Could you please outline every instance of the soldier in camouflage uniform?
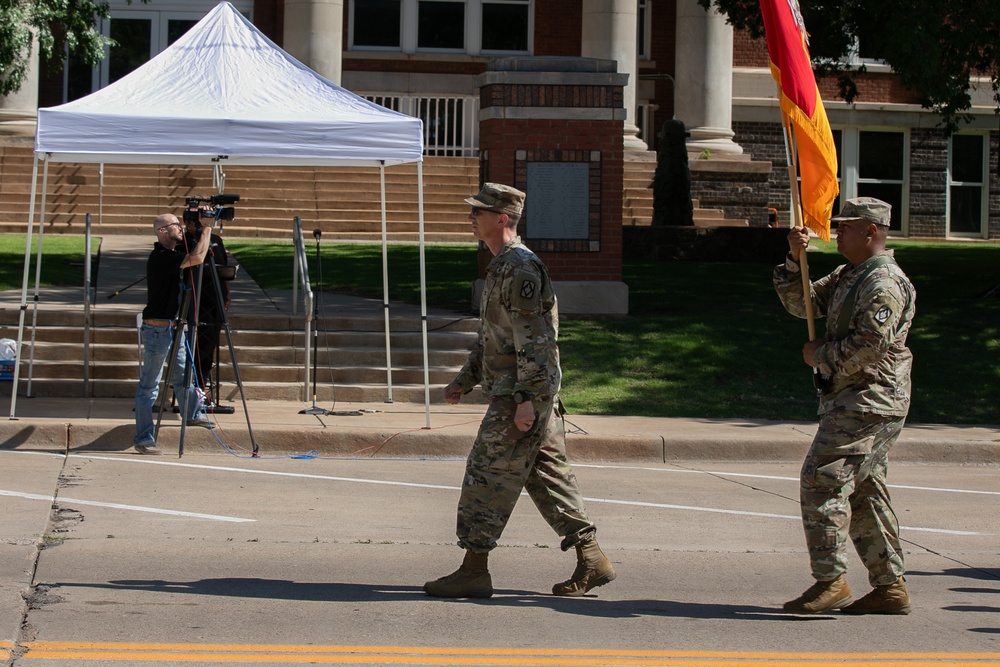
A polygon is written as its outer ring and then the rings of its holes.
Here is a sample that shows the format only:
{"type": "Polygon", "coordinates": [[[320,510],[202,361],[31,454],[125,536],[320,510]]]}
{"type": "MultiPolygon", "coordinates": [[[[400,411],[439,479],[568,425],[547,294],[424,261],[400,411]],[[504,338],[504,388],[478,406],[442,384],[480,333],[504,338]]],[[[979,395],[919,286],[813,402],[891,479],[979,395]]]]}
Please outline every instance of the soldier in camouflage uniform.
{"type": "MultiPolygon", "coordinates": [[[[915,289],[885,246],[890,220],[890,205],[873,198],[850,199],[837,217],[837,250],[850,262],[810,284],[815,315],[827,317],[826,336],[803,345],[803,360],[813,368],[820,396],[820,425],[802,467],[800,493],[802,517],[815,584],[798,598],[784,604],[786,612],[817,613],[835,609],[854,614],[908,614],[911,606],[903,579],[904,565],[897,518],[891,506],[886,480],[889,451],[901,432],[909,406],[912,356],[905,342],[914,315],[915,289]],[[855,602],[846,579],[848,537],[865,564],[873,590],[855,602]]],[[[787,311],[799,317],[806,317],[799,257],[809,242],[807,230],[796,226],[788,235],[790,254],[774,271],[774,285],[787,311]]]]}
{"type": "Polygon", "coordinates": [[[468,458],[457,515],[458,544],[467,551],[458,571],[424,585],[425,593],[439,597],[491,597],[493,590],[487,556],[497,543],[523,489],[527,492],[544,518],[562,538],[562,550],[576,547],[577,567],[570,579],[552,587],[555,595],[580,596],[615,579],[616,573],[595,539],[596,528],[585,511],[575,476],[566,456],[563,411],[558,395],[561,379],[557,342],[558,316],[556,297],[544,264],[521,241],[516,230],[523,208],[525,193],[508,186],[486,183],[478,194],[465,200],[473,207],[469,217],[475,236],[486,244],[494,256],[487,269],[480,307],[481,316],[478,340],[457,378],[443,390],[446,402],[454,404],[480,383],[490,403],[468,458]]]}

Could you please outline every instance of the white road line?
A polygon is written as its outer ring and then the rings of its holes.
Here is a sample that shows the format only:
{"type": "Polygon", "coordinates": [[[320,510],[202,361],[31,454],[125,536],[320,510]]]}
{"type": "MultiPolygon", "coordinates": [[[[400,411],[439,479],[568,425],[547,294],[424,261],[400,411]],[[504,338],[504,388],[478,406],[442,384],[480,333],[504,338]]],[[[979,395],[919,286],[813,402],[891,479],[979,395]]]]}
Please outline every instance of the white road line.
{"type": "MultiPolygon", "coordinates": [[[[777,518],[801,521],[801,517],[797,515],[785,515],[747,511],[691,506],[686,506],[636,501],[629,501],[593,498],[586,497],[585,501],[595,503],[615,504],[679,510],[705,512],[766,518],[777,518]]],[[[972,536],[987,535],[977,532],[946,529],[926,528],[907,526],[900,526],[900,528],[910,531],[938,533],[953,535],[972,536]]]]}
{"type": "Polygon", "coordinates": [[[28,499],[79,505],[85,505],[125,510],[185,517],[235,523],[255,522],[255,519],[233,517],[156,508],[77,499],[61,496],[57,500],[54,496],[10,491],[0,489],[0,496],[18,497],[28,499]]]}
{"type": "MultiPolygon", "coordinates": [[[[791,477],[729,472],[722,471],[674,468],[661,468],[637,466],[620,466],[593,464],[583,464],[573,463],[573,468],[590,468],[636,470],[659,472],[715,475],[728,477],[751,478],[799,482],[799,477],[791,477]]],[[[888,488],[955,493],[991,495],[1000,496],[1000,491],[990,491],[963,489],[889,484],[888,488]]]]}
{"type": "Polygon", "coordinates": [[[156,460],[132,458],[105,457],[74,454],[73,457],[88,458],[98,460],[117,461],[153,465],[162,465],[218,471],[225,471],[299,478],[351,482],[420,488],[446,490],[461,490],[458,486],[428,484],[357,478],[353,478],[311,474],[305,473],[294,473],[222,466],[215,466],[156,460]]]}
{"type": "MultiPolygon", "coordinates": [[[[83,456],[89,458],[147,464],[183,467],[219,471],[227,471],[287,477],[382,485],[449,490],[461,490],[456,486],[434,485],[408,482],[401,482],[382,480],[272,471],[165,461],[155,461],[143,459],[83,456]]],[[[686,511],[695,511],[766,518],[792,519],[800,522],[801,517],[796,515],[786,515],[714,508],[676,505],[658,503],[592,498],[584,498],[589,502],[639,506],[662,509],[670,509],[686,511]]],[[[985,534],[979,532],[900,526],[907,530],[955,535],[976,536],[985,534]]],[[[599,467],[615,468],[615,466],[590,466],[599,467]]]]}

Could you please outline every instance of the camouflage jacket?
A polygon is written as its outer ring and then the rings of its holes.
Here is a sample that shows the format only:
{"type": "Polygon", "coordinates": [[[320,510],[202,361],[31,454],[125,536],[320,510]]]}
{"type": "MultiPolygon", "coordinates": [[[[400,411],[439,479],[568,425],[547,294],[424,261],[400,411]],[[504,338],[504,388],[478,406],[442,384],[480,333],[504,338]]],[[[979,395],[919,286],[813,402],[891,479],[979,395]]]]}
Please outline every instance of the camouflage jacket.
{"type": "MultiPolygon", "coordinates": [[[[894,416],[905,416],[909,409],[912,354],[905,344],[915,311],[915,289],[901,269],[894,261],[869,271],[873,257],[856,267],[849,264],[841,265],[830,274],[811,283],[814,316],[827,318],[824,342],[815,352],[813,358],[820,373],[830,376],[830,382],[820,395],[819,413],[823,414],[838,408],[894,416]],[[841,311],[852,288],[859,279],[863,281],[855,292],[854,306],[846,336],[838,340],[837,331],[841,311]]],[[[785,263],[775,268],[773,278],[780,299],[788,312],[802,318],[806,318],[800,265],[788,255],[785,263]]]]}
{"type": "Polygon", "coordinates": [[[506,243],[488,265],[480,305],[480,321],[478,339],[456,381],[466,393],[481,382],[485,395],[492,397],[510,395],[518,391],[548,399],[558,393],[561,381],[558,346],[558,313],[556,299],[549,276],[541,260],[516,237],[506,243]]]}

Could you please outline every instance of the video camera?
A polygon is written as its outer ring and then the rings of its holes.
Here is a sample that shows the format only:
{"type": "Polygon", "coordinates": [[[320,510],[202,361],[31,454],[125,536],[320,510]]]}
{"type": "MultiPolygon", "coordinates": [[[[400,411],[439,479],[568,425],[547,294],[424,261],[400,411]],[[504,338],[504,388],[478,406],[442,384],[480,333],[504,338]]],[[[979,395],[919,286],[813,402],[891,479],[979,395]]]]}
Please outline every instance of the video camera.
{"type": "Polygon", "coordinates": [[[240,194],[219,194],[208,198],[198,197],[186,197],[186,209],[183,214],[184,223],[193,222],[200,227],[200,218],[211,218],[217,220],[234,220],[236,211],[232,205],[240,200],[240,194]],[[210,207],[202,207],[206,202],[210,207]]]}

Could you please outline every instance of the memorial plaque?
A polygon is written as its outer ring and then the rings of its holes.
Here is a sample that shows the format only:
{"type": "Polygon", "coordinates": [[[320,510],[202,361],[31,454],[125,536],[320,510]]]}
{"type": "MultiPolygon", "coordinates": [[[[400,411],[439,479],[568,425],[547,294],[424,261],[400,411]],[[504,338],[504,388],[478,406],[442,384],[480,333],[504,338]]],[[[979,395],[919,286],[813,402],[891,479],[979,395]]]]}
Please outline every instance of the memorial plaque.
{"type": "Polygon", "coordinates": [[[588,239],[590,203],[589,182],[590,164],[583,162],[527,162],[526,208],[527,212],[527,237],[535,239],[588,239]]]}

